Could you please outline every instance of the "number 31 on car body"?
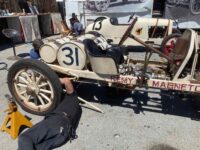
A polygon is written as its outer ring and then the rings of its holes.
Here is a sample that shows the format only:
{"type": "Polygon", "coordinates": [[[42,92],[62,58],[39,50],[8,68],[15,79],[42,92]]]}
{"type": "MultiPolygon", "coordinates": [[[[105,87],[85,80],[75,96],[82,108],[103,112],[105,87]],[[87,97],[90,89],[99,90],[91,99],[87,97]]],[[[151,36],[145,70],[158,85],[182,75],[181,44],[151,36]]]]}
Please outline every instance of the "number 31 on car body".
{"type": "Polygon", "coordinates": [[[58,51],[57,58],[59,65],[63,67],[72,69],[76,69],[80,70],[84,68],[86,61],[86,54],[84,49],[84,45],[82,43],[74,42],[67,43],[63,44],[59,49],[58,51]]]}

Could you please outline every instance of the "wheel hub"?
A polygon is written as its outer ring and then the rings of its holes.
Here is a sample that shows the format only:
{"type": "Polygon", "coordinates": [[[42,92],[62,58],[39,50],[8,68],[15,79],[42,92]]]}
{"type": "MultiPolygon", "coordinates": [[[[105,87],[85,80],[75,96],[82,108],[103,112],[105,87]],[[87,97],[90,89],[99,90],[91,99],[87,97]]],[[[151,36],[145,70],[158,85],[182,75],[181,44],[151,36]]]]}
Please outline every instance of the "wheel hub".
{"type": "Polygon", "coordinates": [[[31,95],[36,95],[34,94],[38,95],[39,93],[39,88],[36,84],[36,83],[33,82],[31,83],[30,84],[27,88],[27,93],[31,95]]]}

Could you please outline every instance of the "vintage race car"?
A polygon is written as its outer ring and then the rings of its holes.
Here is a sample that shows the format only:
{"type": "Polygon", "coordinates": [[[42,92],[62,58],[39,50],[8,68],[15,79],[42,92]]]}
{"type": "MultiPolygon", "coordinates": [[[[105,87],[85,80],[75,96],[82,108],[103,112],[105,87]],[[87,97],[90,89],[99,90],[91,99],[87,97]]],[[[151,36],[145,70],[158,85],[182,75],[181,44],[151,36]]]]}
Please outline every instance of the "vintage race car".
{"type": "Polygon", "coordinates": [[[181,5],[185,6],[189,6],[189,8],[192,14],[196,15],[200,14],[200,4],[199,0],[167,0],[166,3],[168,7],[175,7],[181,5]]]}
{"type": "MultiPolygon", "coordinates": [[[[168,35],[172,34],[173,25],[173,21],[169,19],[151,18],[137,18],[137,19],[131,32],[131,34],[135,35],[139,38],[144,41],[151,41],[153,45],[154,44],[157,45],[161,45],[162,42],[164,38],[168,35]]],[[[99,17],[101,18],[97,18],[94,22],[86,27],[86,33],[90,31],[94,31],[99,33],[103,35],[106,39],[111,39],[113,44],[118,44],[120,41],[123,35],[129,26],[129,24],[119,24],[118,22],[118,18],[99,17]]],[[[122,44],[127,45],[141,45],[140,43],[130,38],[126,38],[128,39],[122,44]]]]}
{"type": "MultiPolygon", "coordinates": [[[[46,59],[43,53],[42,59],[44,57],[47,61],[28,59],[22,59],[12,65],[8,73],[8,86],[14,98],[23,109],[33,114],[43,115],[52,111],[58,104],[61,98],[62,88],[58,77],[68,77],[77,82],[97,84],[126,89],[133,90],[137,87],[155,88],[172,90],[176,91],[185,92],[192,94],[196,94],[200,93],[200,72],[199,67],[200,61],[199,56],[198,37],[196,32],[190,29],[186,30],[177,41],[174,49],[170,55],[166,55],[153,47],[150,43],[145,43],[142,39],[135,36],[131,32],[137,19],[130,24],[130,25],[123,35],[118,45],[105,46],[105,41],[98,37],[85,37],[82,43],[77,40],[72,47],[63,43],[57,53],[56,59],[48,62],[51,53],[46,53],[46,59]],[[121,52],[128,47],[123,47],[123,43],[127,38],[131,38],[135,40],[146,48],[146,51],[143,59],[139,58],[137,54],[131,58],[129,55],[125,55],[121,52]],[[82,46],[75,43],[84,44],[84,50],[79,49],[82,46]],[[160,59],[151,59],[155,56],[160,59]]],[[[132,46],[131,48],[137,50],[138,47],[132,46]]],[[[68,42],[71,44],[74,42],[68,42]]]]}
{"type": "Polygon", "coordinates": [[[124,3],[131,2],[137,2],[141,3],[146,1],[144,0],[101,0],[93,1],[87,0],[86,5],[87,8],[92,10],[101,11],[106,11],[111,4],[115,4],[120,3],[120,2],[126,4],[124,3]]]}

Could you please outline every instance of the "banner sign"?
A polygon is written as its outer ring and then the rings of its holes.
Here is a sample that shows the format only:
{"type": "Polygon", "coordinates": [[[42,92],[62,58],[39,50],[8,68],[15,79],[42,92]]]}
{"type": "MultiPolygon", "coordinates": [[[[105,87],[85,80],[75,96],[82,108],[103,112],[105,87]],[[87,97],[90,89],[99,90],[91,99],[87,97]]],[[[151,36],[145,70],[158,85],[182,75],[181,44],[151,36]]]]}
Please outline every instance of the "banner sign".
{"type": "Polygon", "coordinates": [[[180,28],[200,28],[200,0],[166,0],[165,5],[165,18],[174,19],[178,20],[178,24],[180,28]]]}
{"type": "Polygon", "coordinates": [[[154,0],[87,0],[85,1],[79,1],[79,11],[81,15],[85,17],[86,20],[90,19],[94,19],[100,16],[117,17],[121,17],[123,18],[121,23],[127,23],[127,21],[130,15],[134,14],[133,13],[137,16],[146,17],[152,17],[153,1],[154,0]]]}

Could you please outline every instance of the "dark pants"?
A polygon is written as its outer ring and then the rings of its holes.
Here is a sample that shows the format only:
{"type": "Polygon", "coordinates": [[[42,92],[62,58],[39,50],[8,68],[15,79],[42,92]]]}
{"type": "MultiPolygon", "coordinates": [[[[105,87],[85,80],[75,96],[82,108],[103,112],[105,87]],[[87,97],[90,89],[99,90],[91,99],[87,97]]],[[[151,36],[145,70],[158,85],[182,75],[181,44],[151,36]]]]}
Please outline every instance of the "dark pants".
{"type": "Polygon", "coordinates": [[[71,132],[72,129],[70,121],[68,118],[61,114],[55,114],[45,119],[32,127],[19,136],[19,138],[18,142],[19,148],[18,150],[50,150],[54,148],[58,147],[64,144],[70,139],[72,131],[71,132]]]}

